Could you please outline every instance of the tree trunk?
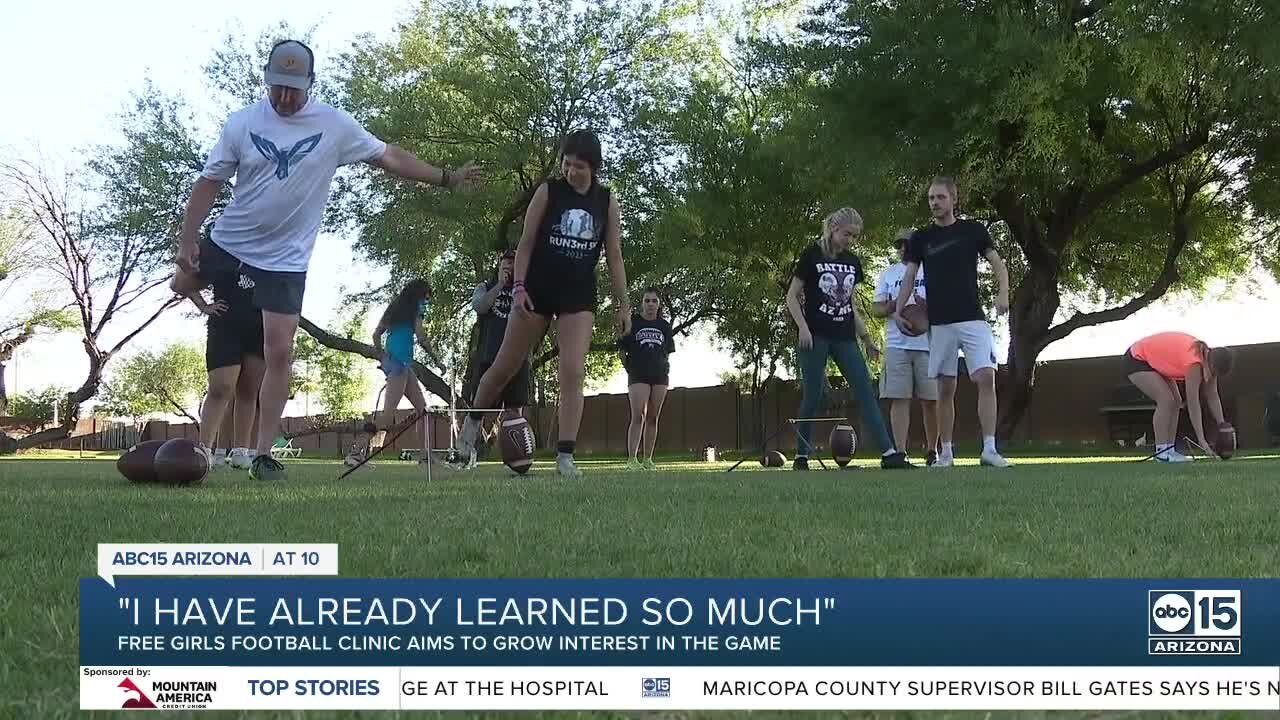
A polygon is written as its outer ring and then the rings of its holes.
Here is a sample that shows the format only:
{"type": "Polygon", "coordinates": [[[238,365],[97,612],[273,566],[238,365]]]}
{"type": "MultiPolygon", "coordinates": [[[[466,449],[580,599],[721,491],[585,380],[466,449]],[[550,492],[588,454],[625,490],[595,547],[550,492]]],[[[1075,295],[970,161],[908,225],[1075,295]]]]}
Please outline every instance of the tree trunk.
{"type": "Polygon", "coordinates": [[[1000,389],[1000,412],[997,428],[997,436],[1002,443],[1010,439],[1033,401],[1036,360],[1046,345],[1045,340],[1060,304],[1057,268],[1032,267],[1018,286],[1011,303],[1010,330],[1010,343],[1006,375],[1000,389]]]}
{"type": "Polygon", "coordinates": [[[89,360],[88,374],[81,387],[67,395],[67,411],[60,426],[32,434],[18,440],[14,449],[18,450],[36,447],[47,443],[65,439],[70,436],[78,421],[81,405],[96,395],[101,383],[103,369],[107,358],[86,339],[84,343],[89,360]]]}

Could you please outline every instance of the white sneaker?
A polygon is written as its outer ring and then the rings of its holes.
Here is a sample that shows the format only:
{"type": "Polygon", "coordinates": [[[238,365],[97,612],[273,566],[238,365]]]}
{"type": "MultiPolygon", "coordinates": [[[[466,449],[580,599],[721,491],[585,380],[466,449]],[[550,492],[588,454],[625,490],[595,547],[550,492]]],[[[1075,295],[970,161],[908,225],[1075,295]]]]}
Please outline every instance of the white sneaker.
{"type": "Polygon", "coordinates": [[[992,450],[984,450],[980,456],[980,465],[985,466],[1003,468],[1009,467],[1011,463],[997,452],[992,450]]]}
{"type": "Polygon", "coordinates": [[[239,447],[241,448],[233,448],[228,455],[227,462],[230,467],[237,469],[248,469],[251,467],[254,453],[248,448],[239,447]]]}
{"type": "Polygon", "coordinates": [[[211,468],[218,468],[226,465],[227,457],[227,450],[224,448],[219,448],[212,454],[212,460],[210,464],[211,468]]]}
{"type": "Polygon", "coordinates": [[[1173,463],[1182,463],[1193,462],[1192,458],[1182,454],[1175,450],[1171,449],[1155,457],[1158,462],[1173,463]]]}
{"type": "Polygon", "coordinates": [[[939,453],[936,457],[934,464],[928,467],[936,468],[951,467],[954,465],[954,456],[952,455],[939,453]]]}
{"type": "Polygon", "coordinates": [[[197,444],[196,447],[197,451],[203,456],[206,463],[206,467],[211,468],[215,466],[211,450],[206,446],[202,444],[197,444]]]}
{"type": "Polygon", "coordinates": [[[573,455],[569,454],[558,454],[557,459],[557,468],[560,475],[567,478],[578,478],[582,477],[582,471],[576,467],[573,455]]]}

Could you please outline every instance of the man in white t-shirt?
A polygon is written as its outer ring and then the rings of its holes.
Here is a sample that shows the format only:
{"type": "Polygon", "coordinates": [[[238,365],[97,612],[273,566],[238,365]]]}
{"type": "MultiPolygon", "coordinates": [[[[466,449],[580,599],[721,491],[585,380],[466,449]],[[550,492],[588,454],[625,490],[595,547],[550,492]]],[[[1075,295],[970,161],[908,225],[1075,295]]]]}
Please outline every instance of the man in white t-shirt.
{"type": "Polygon", "coordinates": [[[315,78],[313,53],[305,44],[290,40],[274,45],[264,72],[266,97],[229,116],[188,201],[181,233],[173,291],[185,295],[208,284],[218,273],[238,271],[253,281],[253,303],[263,314],[263,349],[266,368],[259,396],[259,434],[250,477],[266,480],[284,479],[284,467],[269,454],[288,395],[292,347],[302,307],[306,276],[334,176],[339,166],[364,162],[404,178],[452,189],[473,183],[480,175],[472,162],[453,172],[429,165],[403,149],[382,141],[363,128],[350,114],[308,96],[315,78]],[[223,183],[235,176],[232,200],[215,223],[209,237],[200,243],[198,234],[223,183]]]}
{"type": "MultiPolygon", "coordinates": [[[[890,419],[896,447],[904,449],[908,447],[910,420],[910,405],[912,397],[920,399],[926,435],[928,466],[936,461],[938,433],[936,410],[938,387],[936,379],[929,374],[929,338],[927,334],[912,337],[904,334],[900,329],[895,308],[906,270],[903,256],[912,233],[910,229],[900,230],[895,239],[899,261],[885,269],[879,276],[874,296],[873,313],[880,317],[888,317],[886,347],[880,385],[880,398],[891,400],[890,419]]],[[[926,298],[924,273],[920,272],[915,279],[915,292],[909,304],[914,303],[915,297],[926,298]]]]}

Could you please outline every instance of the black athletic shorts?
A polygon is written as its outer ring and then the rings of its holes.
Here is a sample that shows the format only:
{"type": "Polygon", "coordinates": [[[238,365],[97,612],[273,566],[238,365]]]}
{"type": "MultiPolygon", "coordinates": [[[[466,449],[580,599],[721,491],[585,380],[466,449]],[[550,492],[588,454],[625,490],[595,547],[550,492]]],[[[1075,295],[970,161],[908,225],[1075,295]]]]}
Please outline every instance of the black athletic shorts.
{"type": "Polygon", "coordinates": [[[581,312],[594,312],[597,306],[596,289],[593,282],[590,286],[568,285],[557,285],[552,281],[526,282],[526,289],[534,308],[536,314],[552,317],[581,312]]]}
{"type": "Polygon", "coordinates": [[[669,386],[669,370],[664,368],[627,367],[628,385],[640,384],[669,386]]]}
{"type": "Polygon", "coordinates": [[[300,315],[305,291],[306,272],[287,272],[263,270],[242,262],[210,240],[206,239],[201,243],[199,262],[201,280],[207,282],[216,274],[222,272],[241,272],[254,281],[253,302],[258,309],[280,314],[300,315]]]}
{"type": "Polygon", "coordinates": [[[1143,372],[1157,372],[1154,368],[1145,361],[1134,357],[1130,349],[1123,357],[1123,372],[1126,377],[1134,373],[1143,372]]]}
{"type": "MultiPolygon", "coordinates": [[[[502,407],[507,409],[527,406],[530,386],[530,363],[525,362],[505,387],[498,401],[502,407]]],[[[492,363],[480,363],[473,366],[463,390],[463,397],[469,404],[474,405],[476,394],[480,380],[490,367],[492,363]]]]}
{"type": "Polygon", "coordinates": [[[230,311],[221,316],[209,317],[206,347],[206,367],[208,371],[242,364],[242,358],[246,355],[263,356],[263,325],[261,312],[254,309],[247,313],[230,311]]]}

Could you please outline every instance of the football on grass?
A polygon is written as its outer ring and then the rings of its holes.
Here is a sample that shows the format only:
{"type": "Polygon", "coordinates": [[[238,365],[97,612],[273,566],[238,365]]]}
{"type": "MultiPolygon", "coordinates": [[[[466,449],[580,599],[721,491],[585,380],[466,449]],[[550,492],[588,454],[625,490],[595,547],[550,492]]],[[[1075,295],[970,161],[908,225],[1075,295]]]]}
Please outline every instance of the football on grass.
{"type": "Polygon", "coordinates": [[[184,438],[175,438],[164,443],[155,453],[155,473],[158,481],[164,484],[184,486],[202,482],[209,470],[207,461],[194,442],[184,438]]]}
{"type": "Polygon", "coordinates": [[[830,447],[833,460],[841,467],[847,466],[854,454],[856,447],[856,438],[853,428],[846,424],[838,424],[833,428],[830,438],[830,447]]]}
{"type": "Polygon", "coordinates": [[[761,458],[761,465],[765,467],[781,467],[785,466],[787,459],[784,454],[777,450],[773,450],[765,453],[761,458]]]}
{"type": "Polygon", "coordinates": [[[899,315],[903,322],[899,322],[899,327],[903,334],[913,337],[921,335],[927,332],[929,328],[927,305],[925,299],[917,297],[913,303],[906,306],[899,315]]]}
{"type": "Polygon", "coordinates": [[[499,443],[504,464],[513,471],[519,474],[525,474],[533,463],[533,457],[536,443],[533,431],[526,418],[522,417],[515,417],[503,421],[499,435],[499,443]]]}
{"type": "Polygon", "coordinates": [[[131,482],[136,483],[154,483],[158,481],[154,463],[157,451],[166,443],[162,440],[152,440],[137,444],[121,455],[116,466],[119,473],[131,482]]]}
{"type": "Polygon", "coordinates": [[[1213,442],[1213,450],[1220,457],[1224,459],[1231,458],[1237,446],[1236,432],[1233,426],[1228,423],[1223,423],[1218,427],[1216,436],[1213,442]]]}

